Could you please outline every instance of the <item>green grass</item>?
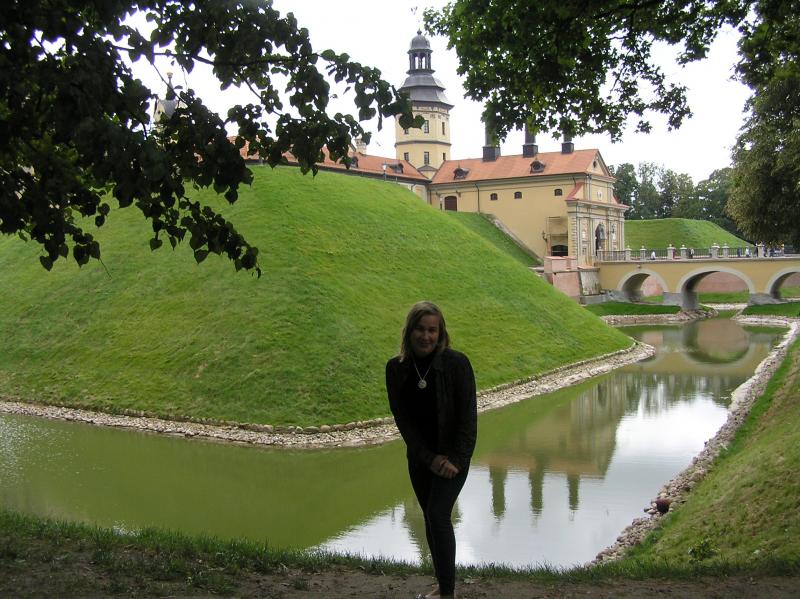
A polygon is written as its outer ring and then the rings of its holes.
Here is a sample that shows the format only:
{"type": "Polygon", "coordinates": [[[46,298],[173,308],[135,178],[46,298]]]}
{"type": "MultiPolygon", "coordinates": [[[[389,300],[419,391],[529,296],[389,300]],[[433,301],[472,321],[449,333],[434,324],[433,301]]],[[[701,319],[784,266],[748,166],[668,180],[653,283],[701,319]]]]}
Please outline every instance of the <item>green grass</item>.
{"type": "Polygon", "coordinates": [[[696,220],[673,218],[649,220],[628,220],[625,224],[625,244],[634,250],[638,250],[643,246],[649,249],[657,249],[666,248],[671,244],[678,249],[682,244],[689,248],[707,248],[716,243],[722,246],[726,244],[730,247],[743,247],[750,245],[712,222],[696,220]]]}
{"type": "MultiPolygon", "coordinates": [[[[286,551],[263,544],[244,541],[223,541],[210,537],[195,537],[154,529],[126,533],[23,515],[0,509],[0,592],[13,590],[13,596],[195,596],[199,595],[250,596],[283,596],[281,589],[313,590],[313,580],[324,570],[334,570],[336,578],[346,585],[351,572],[357,577],[367,574],[375,576],[374,589],[392,576],[403,579],[410,575],[430,576],[429,565],[420,566],[392,560],[318,552],[286,551]]],[[[459,584],[484,579],[495,585],[508,581],[520,581],[550,588],[549,595],[557,590],[550,585],[579,584],[612,584],[622,579],[626,597],[652,593],[654,584],[667,592],[669,580],[688,581],[697,576],[797,576],[800,572],[798,559],[761,558],[747,562],[670,562],[663,560],[627,559],[594,567],[555,568],[546,566],[518,569],[492,564],[462,567],[458,569],[459,584]],[[646,581],[641,588],[630,584],[634,580],[646,581]]]]}
{"type": "Polygon", "coordinates": [[[763,560],[800,560],[800,451],[800,353],[800,341],[794,343],[788,355],[770,382],[763,396],[758,400],[727,450],[719,457],[707,476],[691,492],[686,503],[668,516],[661,528],[651,535],[645,544],[633,552],[633,557],[642,560],[663,560],[675,564],[702,561],[711,564],[718,562],[748,563],[763,560]]]}
{"type": "Polygon", "coordinates": [[[209,193],[203,196],[222,211],[261,252],[262,279],[236,272],[228,261],[212,256],[197,266],[188,245],[149,251],[147,222],[133,210],[115,210],[97,236],[102,245],[104,266],[94,262],[81,269],[61,260],[49,274],[38,263],[39,248],[14,237],[0,239],[0,336],[4,342],[0,384],[3,397],[118,412],[135,411],[172,418],[190,417],[245,422],[305,425],[341,423],[389,415],[383,379],[385,361],[397,351],[401,327],[410,304],[427,298],[442,306],[455,347],[471,356],[479,388],[487,388],[628,346],[630,340],[566,298],[515,260],[456,219],[427,205],[397,184],[323,172],[315,178],[303,177],[297,169],[256,167],[253,187],[242,190],[238,204],[230,208],[209,193]]]}
{"type": "Polygon", "coordinates": [[[614,315],[637,315],[660,314],[676,314],[682,309],[678,306],[643,303],[613,302],[606,302],[584,306],[587,310],[599,316],[614,315]]]}
{"type": "Polygon", "coordinates": [[[541,265],[541,261],[535,258],[532,254],[528,253],[519,246],[507,235],[502,232],[491,222],[487,216],[483,214],[462,212],[448,211],[447,214],[456,219],[463,225],[482,237],[487,241],[525,266],[528,267],[541,265]]]}
{"type": "Polygon", "coordinates": [[[749,291],[742,291],[740,292],[717,292],[699,293],[698,298],[701,303],[747,303],[749,300],[749,291]]]}
{"type": "Polygon", "coordinates": [[[800,302],[790,302],[792,303],[756,305],[748,306],[742,311],[742,315],[772,315],[794,317],[800,317],[800,302]]]}

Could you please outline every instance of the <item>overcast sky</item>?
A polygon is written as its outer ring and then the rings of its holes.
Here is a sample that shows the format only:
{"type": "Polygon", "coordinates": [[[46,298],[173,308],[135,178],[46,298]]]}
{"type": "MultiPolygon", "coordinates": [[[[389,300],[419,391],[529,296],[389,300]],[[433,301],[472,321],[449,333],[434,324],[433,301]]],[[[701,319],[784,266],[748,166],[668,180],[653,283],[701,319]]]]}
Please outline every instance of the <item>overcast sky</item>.
{"type": "MultiPolygon", "coordinates": [[[[668,58],[672,55],[665,50],[662,64],[668,74],[677,76],[689,89],[689,103],[694,114],[678,131],[667,131],[664,118],[652,116],[653,132],[648,135],[633,133],[634,127],[629,127],[621,142],[612,144],[608,135],[595,135],[575,138],[576,149],[598,148],[608,164],[655,162],[675,171],[691,175],[695,183],[708,177],[714,169],[730,166],[730,149],[743,122],[743,106],[749,94],[747,88],[731,80],[736,57],[736,31],[726,30],[720,33],[707,60],[681,68],[668,58]]],[[[411,40],[421,26],[421,16],[425,6],[441,6],[444,0],[429,0],[426,4],[416,0],[341,0],[335,3],[328,0],[274,0],[274,6],[283,13],[293,11],[300,24],[309,30],[313,47],[318,51],[328,48],[349,54],[354,60],[380,69],[385,79],[399,87],[404,81],[408,64],[407,52],[411,40]]],[[[465,98],[460,77],[456,74],[457,60],[455,52],[447,49],[444,38],[431,37],[432,63],[436,77],[445,85],[447,98],[455,105],[451,112],[451,156],[456,159],[480,156],[484,138],[480,115],[482,106],[465,98]]],[[[213,109],[223,112],[235,101],[253,101],[247,94],[222,96],[205,70],[197,69],[190,77],[176,72],[175,81],[195,88],[213,109]]],[[[394,123],[389,121],[379,133],[376,122],[369,127],[374,132],[368,153],[394,158],[394,123]]],[[[520,154],[523,132],[511,132],[502,146],[502,154],[520,154]]],[[[555,151],[560,149],[560,141],[538,136],[539,151],[555,151]]],[[[150,85],[159,85],[152,74],[142,74],[137,71],[150,85]]],[[[353,110],[352,103],[334,105],[335,110],[353,110]]]]}

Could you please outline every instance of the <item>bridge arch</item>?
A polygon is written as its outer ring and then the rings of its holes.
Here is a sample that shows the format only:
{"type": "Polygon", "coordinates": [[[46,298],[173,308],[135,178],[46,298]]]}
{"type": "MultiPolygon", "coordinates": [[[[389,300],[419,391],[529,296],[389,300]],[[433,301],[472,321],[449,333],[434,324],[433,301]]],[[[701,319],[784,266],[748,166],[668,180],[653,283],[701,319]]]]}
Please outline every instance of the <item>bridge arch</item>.
{"type": "Polygon", "coordinates": [[[695,269],[682,276],[678,283],[676,291],[681,292],[685,288],[690,291],[693,291],[694,287],[701,279],[710,274],[717,272],[723,272],[734,275],[743,281],[747,285],[750,295],[756,293],[755,286],[752,281],[748,276],[737,269],[723,266],[711,265],[706,266],[706,267],[695,269]]]}
{"type": "Polygon", "coordinates": [[[793,274],[800,273],[800,266],[794,266],[781,269],[771,276],[765,288],[766,293],[776,299],[779,299],[779,288],[786,279],[793,274]]]}
{"type": "Polygon", "coordinates": [[[641,291],[642,285],[647,278],[651,276],[658,282],[664,292],[668,292],[668,286],[662,276],[658,273],[650,269],[642,268],[626,274],[622,277],[616,287],[617,290],[623,294],[624,298],[629,301],[637,300],[641,298],[641,291]]]}

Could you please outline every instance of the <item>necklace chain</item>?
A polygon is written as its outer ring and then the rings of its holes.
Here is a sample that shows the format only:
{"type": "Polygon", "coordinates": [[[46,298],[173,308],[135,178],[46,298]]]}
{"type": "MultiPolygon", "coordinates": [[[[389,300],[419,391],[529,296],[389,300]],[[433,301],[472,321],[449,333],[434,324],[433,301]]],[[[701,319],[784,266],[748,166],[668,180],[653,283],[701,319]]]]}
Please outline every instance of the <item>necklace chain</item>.
{"type": "Polygon", "coordinates": [[[418,369],[415,361],[412,357],[412,362],[414,366],[416,372],[419,378],[418,384],[417,385],[419,389],[425,389],[427,386],[426,378],[432,366],[432,361],[425,373],[425,375],[420,375],[419,369],[418,369]]]}

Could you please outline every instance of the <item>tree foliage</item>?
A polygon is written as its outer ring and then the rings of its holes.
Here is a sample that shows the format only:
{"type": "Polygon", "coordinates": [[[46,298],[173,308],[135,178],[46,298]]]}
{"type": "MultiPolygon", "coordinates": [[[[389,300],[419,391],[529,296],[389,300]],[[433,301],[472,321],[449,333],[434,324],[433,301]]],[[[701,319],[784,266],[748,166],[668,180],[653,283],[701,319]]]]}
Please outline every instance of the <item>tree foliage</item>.
{"type": "Polygon", "coordinates": [[[669,80],[652,58],[655,43],[674,45],[678,65],[703,59],[720,29],[726,25],[736,27],[741,35],[739,45],[740,59],[736,67],[737,77],[754,91],[747,105],[751,112],[734,151],[733,189],[709,179],[709,187],[696,191],[704,197],[687,196],[688,181],[665,181],[663,186],[673,189],[660,206],[648,206],[652,190],[642,187],[631,205],[634,218],[653,218],[671,211],[707,218],[710,209],[728,231],[737,227],[749,238],[772,242],[800,240],[800,142],[797,138],[800,82],[800,0],[677,0],[666,2],[651,0],[540,0],[534,3],[523,0],[453,0],[440,10],[426,10],[425,18],[428,31],[445,35],[459,57],[459,73],[466,75],[465,88],[469,97],[485,103],[484,117],[502,139],[509,130],[526,123],[537,131],[559,134],[609,133],[614,141],[620,138],[627,118],[636,117],[639,131],[650,131],[650,114],[665,114],[669,128],[678,127],[690,113],[685,88],[669,80]],[[732,196],[727,216],[711,205],[730,192],[732,196]]]}
{"type": "Polygon", "coordinates": [[[484,117],[503,138],[508,131],[526,122],[537,131],[578,135],[587,133],[608,132],[614,140],[620,137],[629,114],[638,117],[637,130],[650,131],[649,112],[666,114],[669,127],[678,127],[690,113],[684,86],[668,81],[664,72],[653,60],[652,53],[655,42],[680,45],[676,58],[680,65],[704,58],[713,39],[724,24],[738,25],[746,15],[749,2],[734,0],[677,0],[666,2],[647,0],[590,0],[583,2],[568,0],[494,0],[455,0],[439,11],[428,9],[424,15],[428,31],[445,35],[459,56],[459,73],[466,76],[465,89],[469,97],[486,103],[484,117]]]}
{"type": "Polygon", "coordinates": [[[777,79],[765,86],[752,102],[753,110],[741,133],[734,152],[734,187],[727,211],[748,238],[770,244],[791,243],[800,247],[800,77],[791,76],[777,79]]]}
{"type": "Polygon", "coordinates": [[[708,178],[695,185],[688,174],[676,172],[657,164],[645,162],[635,166],[627,162],[611,168],[612,174],[616,177],[615,192],[617,199],[631,207],[626,214],[626,220],[645,220],[665,218],[681,218],[711,221],[737,236],[741,234],[731,219],[726,215],[725,211],[732,187],[732,168],[716,169],[708,178]]]}
{"type": "Polygon", "coordinates": [[[741,78],[755,89],[749,103],[751,113],[742,129],[734,151],[734,185],[727,211],[749,238],[769,243],[789,242],[800,246],[800,1],[770,0],[756,3],[757,18],[746,29],[746,35],[740,45],[743,58],[738,67],[741,78]]]}
{"type": "Polygon", "coordinates": [[[0,4],[0,232],[34,240],[43,247],[42,264],[49,269],[54,261],[71,253],[79,265],[102,255],[88,225],[103,226],[115,201],[122,208],[135,205],[152,224],[151,248],[156,249],[167,239],[173,247],[187,237],[198,263],[211,252],[228,256],[238,268],[259,270],[256,250],[220,214],[190,198],[191,188],[211,187],[232,203],[237,199],[239,187],[253,179],[238,150],[246,143],[272,166],[282,162],[290,150],[304,171],[315,170],[325,145],[333,159],[346,161],[350,137],[367,136],[358,121],[397,115],[406,128],[414,123],[410,106],[376,70],[351,61],[346,54],[313,51],[307,31],[290,14],[284,17],[272,8],[271,1],[199,0],[189,3],[173,0],[7,0],[0,4]],[[192,90],[180,91],[178,109],[157,128],[150,124],[148,112],[156,95],[133,76],[129,62],[143,59],[155,65],[158,56],[167,56],[187,72],[200,63],[210,64],[221,88],[243,85],[253,91],[253,103],[233,107],[224,118],[212,113],[192,90]],[[330,79],[350,86],[358,115],[329,114],[330,79]],[[131,24],[134,13],[145,18],[151,29],[143,33],[131,24]],[[226,127],[233,127],[239,137],[236,146],[228,141],[226,127]]]}

